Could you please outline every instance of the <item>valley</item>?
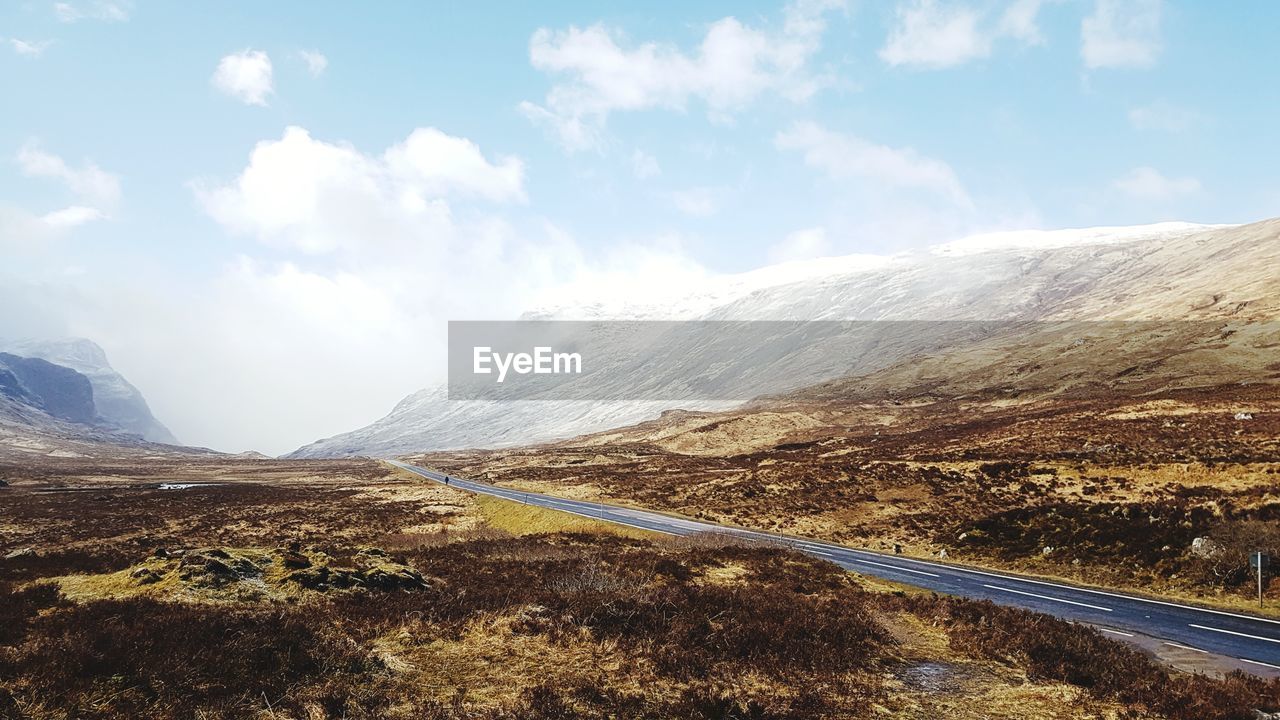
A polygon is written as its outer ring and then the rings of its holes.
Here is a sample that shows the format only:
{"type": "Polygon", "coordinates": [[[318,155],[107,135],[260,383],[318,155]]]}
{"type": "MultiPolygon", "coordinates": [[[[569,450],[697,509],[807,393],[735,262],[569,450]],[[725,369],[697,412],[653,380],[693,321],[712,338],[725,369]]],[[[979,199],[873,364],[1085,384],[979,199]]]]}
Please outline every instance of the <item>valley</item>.
{"type": "MultiPolygon", "coordinates": [[[[853,336],[788,331],[760,368],[773,389],[748,402],[457,402],[430,388],[407,398],[386,420],[276,459],[161,443],[149,411],[132,419],[109,401],[114,391],[140,414],[147,404],[96,354],[58,356],[81,369],[9,353],[0,398],[0,717],[475,718],[664,717],[1244,718],[1280,709],[1280,679],[1227,641],[1210,659],[1162,634],[1119,642],[1120,613],[1109,626],[1066,606],[1112,613],[1085,595],[1045,596],[1034,579],[1129,592],[1229,612],[1278,616],[1280,585],[1268,574],[1259,610],[1249,553],[1280,554],[1279,297],[1269,275],[1279,223],[1233,227],[1180,226],[1047,235],[1042,248],[984,238],[882,266],[743,277],[678,306],[691,318],[804,317],[866,321],[853,336]],[[521,491],[643,509],[813,541],[797,547],[711,533],[677,537],[520,502],[521,491]],[[853,559],[848,547],[883,552],[881,565],[924,559],[1031,578],[940,583],[935,593],[853,559]],[[378,457],[392,458],[499,487],[510,499],[476,495],[429,481],[378,457]]],[[[665,375],[642,355],[622,363],[613,384],[669,388],[693,381],[686,369],[716,356],[691,354],[665,375]]]]}

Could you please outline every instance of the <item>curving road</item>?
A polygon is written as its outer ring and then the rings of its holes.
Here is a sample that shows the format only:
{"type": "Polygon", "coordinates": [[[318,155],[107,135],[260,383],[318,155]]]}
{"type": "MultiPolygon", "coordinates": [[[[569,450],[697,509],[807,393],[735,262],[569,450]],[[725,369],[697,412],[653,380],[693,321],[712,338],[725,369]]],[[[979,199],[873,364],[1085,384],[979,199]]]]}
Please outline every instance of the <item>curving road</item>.
{"type": "MultiPolygon", "coordinates": [[[[869,551],[822,542],[692,520],[631,508],[524,492],[449,476],[449,486],[660,533],[682,535],[712,532],[785,545],[854,571],[947,594],[1025,608],[1096,627],[1103,632],[1141,647],[1179,667],[1204,671],[1241,670],[1264,677],[1280,677],[1280,620],[1206,608],[1092,588],[1081,587],[955,565],[869,551]]],[[[445,482],[445,475],[425,468],[396,461],[388,462],[436,482],[445,482]]]]}

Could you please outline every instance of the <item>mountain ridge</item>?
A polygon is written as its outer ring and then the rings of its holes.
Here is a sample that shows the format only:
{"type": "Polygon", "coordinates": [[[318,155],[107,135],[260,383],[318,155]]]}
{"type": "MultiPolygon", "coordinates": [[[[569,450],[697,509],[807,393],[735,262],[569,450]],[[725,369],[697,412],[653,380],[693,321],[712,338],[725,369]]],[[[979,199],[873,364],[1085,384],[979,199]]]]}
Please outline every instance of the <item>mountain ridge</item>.
{"type": "MultiPolygon", "coordinates": [[[[1192,291],[1219,283],[1218,302],[1225,302],[1273,254],[1280,223],[1274,220],[1243,226],[1199,225],[1175,223],[1128,227],[987,234],[940,245],[923,252],[895,256],[882,263],[826,262],[830,272],[823,272],[823,260],[794,273],[798,280],[770,283],[770,267],[752,272],[749,283],[733,278],[717,281],[730,291],[699,293],[712,300],[699,313],[690,313],[691,301],[674,302],[677,317],[717,320],[979,320],[1026,321],[1046,319],[1183,317],[1190,311],[1182,288],[1170,277],[1152,279],[1151,274],[1173,270],[1192,291]],[[1236,287],[1213,270],[1215,265],[1230,268],[1236,287]]],[[[638,422],[675,408],[708,411],[728,409],[725,403],[708,402],[601,405],[582,403],[490,404],[449,402],[441,386],[409,394],[389,415],[368,426],[299,448],[287,457],[392,455],[415,451],[507,446],[548,441],[638,422]]],[[[794,387],[816,384],[845,375],[872,372],[904,359],[911,353],[942,349],[943,337],[900,349],[906,356],[859,359],[842,368],[810,367],[791,380],[794,387]]],[[[591,304],[586,313],[591,320],[629,311],[647,318],[661,314],[651,306],[591,304]]],[[[573,307],[526,312],[525,319],[578,319],[573,307]]]]}

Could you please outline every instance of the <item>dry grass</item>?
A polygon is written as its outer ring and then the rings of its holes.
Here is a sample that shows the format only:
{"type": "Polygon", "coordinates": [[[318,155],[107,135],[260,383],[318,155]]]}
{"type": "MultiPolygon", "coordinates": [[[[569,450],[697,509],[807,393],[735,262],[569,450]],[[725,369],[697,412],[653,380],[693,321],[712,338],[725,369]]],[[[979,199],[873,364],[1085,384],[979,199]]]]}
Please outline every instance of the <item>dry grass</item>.
{"type": "Polygon", "coordinates": [[[286,603],[242,597],[236,602],[195,602],[187,595],[68,602],[45,585],[16,593],[0,587],[0,710],[23,717],[152,718],[518,718],[525,720],[579,717],[769,718],[774,719],[888,717],[1023,718],[1114,718],[1155,717],[1236,720],[1241,708],[1274,706],[1280,687],[1256,682],[1183,680],[1091,630],[987,604],[871,592],[833,565],[777,548],[743,546],[709,538],[657,544],[599,533],[455,541],[411,553],[404,559],[428,581],[417,591],[356,587],[296,595],[286,603]],[[1039,647],[1065,647],[1062,657],[1049,662],[1039,647]]]}
{"type": "Polygon", "coordinates": [[[606,522],[551,509],[508,501],[490,496],[477,496],[472,499],[476,514],[485,526],[517,536],[564,532],[617,535],[623,537],[646,538],[654,537],[657,533],[606,522]]]}
{"type": "MultiPolygon", "coordinates": [[[[0,717],[49,718],[518,718],[522,720],[581,717],[652,718],[1064,717],[1072,720],[1150,714],[1145,697],[1099,695],[1068,679],[1034,674],[1035,664],[1011,651],[1000,658],[970,651],[953,639],[965,623],[928,611],[929,596],[900,594],[920,607],[897,606],[899,587],[854,577],[826,563],[776,547],[749,545],[725,536],[627,537],[591,519],[461,493],[370,468],[299,466],[295,475],[278,463],[265,472],[220,465],[221,488],[169,493],[143,488],[121,468],[100,479],[26,476],[33,485],[61,482],[96,486],[88,492],[44,494],[21,488],[0,498],[14,522],[11,537],[34,552],[0,563],[0,717]]],[[[1235,703],[1248,692],[1259,706],[1270,702],[1259,688],[1209,684],[1197,692],[1235,703]]],[[[1130,665],[1135,678],[1170,677],[1154,665],[1130,665]]],[[[1086,645],[1090,653],[1109,652],[1110,645],[1086,645]]]]}
{"type": "MultiPolygon", "coordinates": [[[[1241,523],[1280,518],[1280,405],[1268,385],[1165,390],[1133,396],[1106,392],[1050,397],[1009,398],[996,390],[956,399],[909,388],[888,400],[868,396],[877,386],[842,400],[831,388],[813,392],[821,404],[774,404],[728,413],[671,413],[661,420],[554,445],[500,451],[434,454],[423,460],[460,475],[555,494],[586,496],[718,522],[886,550],[899,544],[908,555],[935,556],[941,551],[966,562],[1080,582],[1135,590],[1238,609],[1248,607],[1251,587],[1241,570],[1205,574],[1190,549],[1194,537],[1231,537],[1241,523]],[[1052,532],[1029,521],[1054,513],[1073,519],[1052,532]],[[734,427],[771,442],[764,449],[739,443],[734,427]],[[975,542],[989,525],[1013,529],[986,543],[975,542]],[[1253,413],[1253,420],[1234,419],[1241,407],[1253,413]],[[1108,520],[1118,512],[1130,531],[1108,520]]],[[[1280,609],[1280,582],[1269,591],[1270,606],[1280,609]]]]}

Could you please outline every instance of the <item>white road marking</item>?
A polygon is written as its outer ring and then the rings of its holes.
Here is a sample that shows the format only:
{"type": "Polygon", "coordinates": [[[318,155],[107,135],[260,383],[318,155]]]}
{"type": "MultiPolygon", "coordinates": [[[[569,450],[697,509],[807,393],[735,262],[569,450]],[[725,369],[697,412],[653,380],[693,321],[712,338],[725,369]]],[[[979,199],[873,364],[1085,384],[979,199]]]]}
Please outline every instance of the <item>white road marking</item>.
{"type": "Polygon", "coordinates": [[[897,567],[892,565],[860,559],[849,561],[852,563],[861,563],[873,565],[898,571],[928,576],[936,578],[941,577],[933,573],[905,568],[897,567]]]}
{"type": "Polygon", "coordinates": [[[1280,643],[1280,639],[1266,637],[1206,626],[1194,624],[1189,624],[1190,627],[1248,638],[1276,643],[1280,643]]]}
{"type": "MultiPolygon", "coordinates": [[[[1128,595],[1083,587],[1069,586],[1051,582],[1021,577],[1003,575],[956,565],[942,564],[901,556],[902,561],[933,567],[986,576],[1017,582],[1030,583],[1065,590],[1082,592],[1193,611],[1232,617],[1245,620],[1270,623],[1280,625],[1280,619],[1260,617],[1164,601],[1133,595],[1128,595]]],[[[849,548],[852,552],[880,557],[880,553],[849,548]]]]}
{"type": "Polygon", "coordinates": [[[1109,633],[1126,637],[1134,637],[1133,634],[1110,629],[1106,628],[1098,627],[1099,630],[1105,633],[1109,633]]]}
{"type": "Polygon", "coordinates": [[[1209,651],[1177,643],[1165,641],[1164,644],[1175,647],[1181,649],[1192,651],[1204,654],[1209,654],[1209,651]]]}
{"type": "Polygon", "coordinates": [[[831,553],[807,548],[802,551],[809,553],[826,556],[827,557],[833,557],[835,556],[831,553]]]}
{"type": "Polygon", "coordinates": [[[1112,609],[1049,596],[1043,595],[992,585],[984,585],[984,587],[997,590],[1063,603],[1075,605],[1108,612],[1112,612],[1112,609]]]}
{"type": "Polygon", "coordinates": [[[1237,658],[1242,662],[1265,667],[1276,669],[1280,669],[1280,666],[1258,661],[1245,658],[1237,658]]]}

